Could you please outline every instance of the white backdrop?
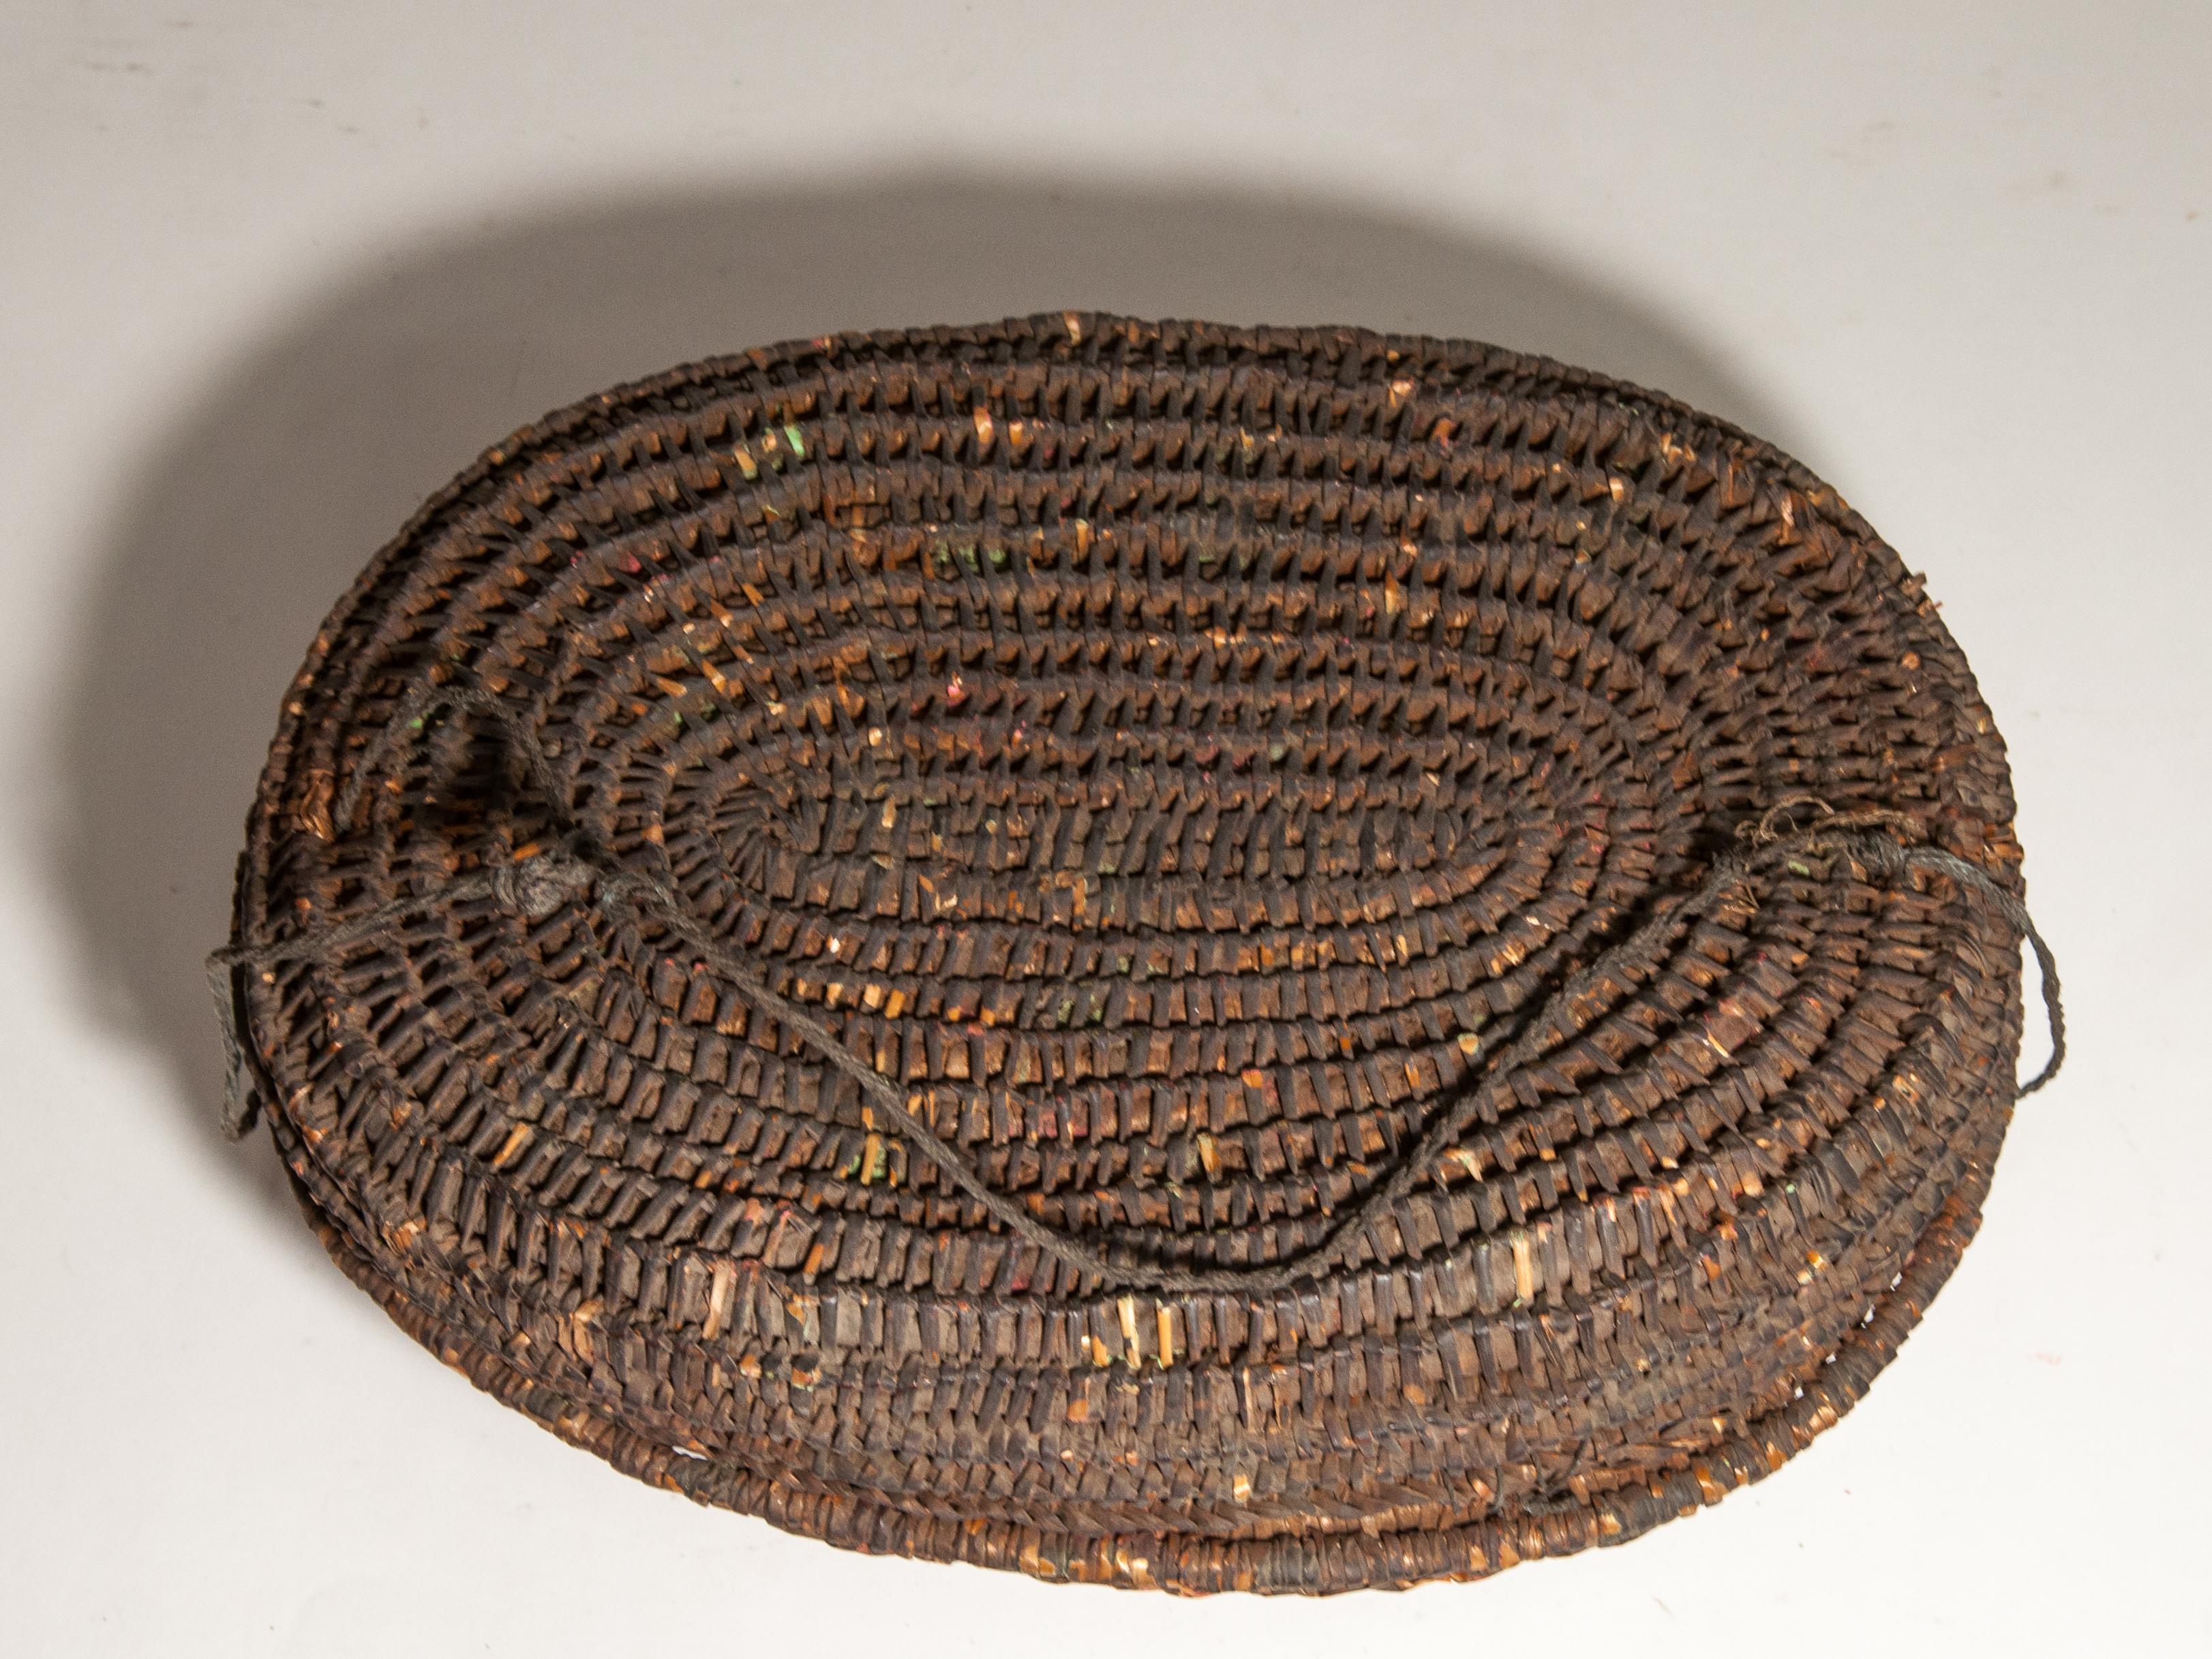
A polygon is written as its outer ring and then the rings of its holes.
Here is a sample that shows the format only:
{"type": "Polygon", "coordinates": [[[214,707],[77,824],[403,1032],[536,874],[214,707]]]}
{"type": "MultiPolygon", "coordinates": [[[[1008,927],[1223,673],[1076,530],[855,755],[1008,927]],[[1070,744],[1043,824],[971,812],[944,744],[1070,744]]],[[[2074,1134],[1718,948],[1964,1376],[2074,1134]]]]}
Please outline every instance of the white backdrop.
{"type": "Polygon", "coordinates": [[[2200,4],[1362,5],[738,3],[19,3],[0,19],[0,1040],[9,1063],[0,1201],[0,1648],[27,1655],[423,1655],[720,1652],[1280,1656],[1583,1648],[1633,1653],[2193,1652],[2209,1647],[2204,1217],[2191,1195],[2211,1139],[2204,1044],[2212,334],[2212,8],[2200,4]],[[1392,1597],[1190,1603],[843,1554],[633,1485],[489,1402],[413,1346],[323,1260],[282,1191],[270,1147],[216,1138],[214,1044],[196,959],[223,931],[230,862],[279,694],[328,604],[416,502],[487,443],[553,404],[694,356],[839,328],[979,319],[1067,306],[1245,321],[1339,321],[1492,338],[1656,385],[1777,440],[1833,482],[1929,579],[2013,746],[2033,903],[2066,968],[2077,1054],[2063,1081],[2022,1109],[1978,1242],[1900,1360],[1854,1414],[1775,1479],[1629,1547],[1392,1597]]]}

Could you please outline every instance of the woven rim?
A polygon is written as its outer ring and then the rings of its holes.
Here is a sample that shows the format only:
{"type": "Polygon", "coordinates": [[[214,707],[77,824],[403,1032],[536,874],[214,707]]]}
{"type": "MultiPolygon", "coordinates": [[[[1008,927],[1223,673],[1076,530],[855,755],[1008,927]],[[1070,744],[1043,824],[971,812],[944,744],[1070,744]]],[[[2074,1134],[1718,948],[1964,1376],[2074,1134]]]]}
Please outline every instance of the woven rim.
{"type": "Polygon", "coordinates": [[[1126,1584],[1316,1591],[1465,1576],[1634,1534],[1778,1466],[1848,1407],[1900,1342],[1969,1238],[2012,1105],[2021,976],[2005,922],[1943,882],[1830,854],[1766,871],[1675,933],[1657,961],[1557,1006],[1559,981],[1683,890],[1785,797],[1910,813],[1936,844],[2019,890],[2003,750],[1961,655],[1895,556],[1817,479],[1759,441],[1651,394],[1486,346],[1333,330],[1254,331],[1066,314],[988,327],[813,340],[685,368],[562,410],[485,454],[383,550],[326,623],[289,698],[247,834],[237,936],[281,941],[413,897],[404,924],[337,957],[240,974],[240,1012],[271,1130],[326,1247],[410,1333],[507,1402],[643,1479],[846,1546],[1126,1584]],[[909,1109],[1041,1224],[1139,1270],[1224,1276],[1306,1255],[1449,1105],[1474,1120],[1388,1213],[1285,1290],[1137,1290],[1036,1249],[910,1146],[781,1009],[799,1008],[908,1094],[909,1109]],[[446,896],[465,872],[527,860],[574,825],[669,892],[774,990],[751,998],[652,917],[446,896]],[[434,684],[477,686],[497,704],[422,720],[419,743],[380,740],[434,684]],[[1540,1056],[1491,1073],[1486,1058],[1532,1030],[1540,1056]]]}

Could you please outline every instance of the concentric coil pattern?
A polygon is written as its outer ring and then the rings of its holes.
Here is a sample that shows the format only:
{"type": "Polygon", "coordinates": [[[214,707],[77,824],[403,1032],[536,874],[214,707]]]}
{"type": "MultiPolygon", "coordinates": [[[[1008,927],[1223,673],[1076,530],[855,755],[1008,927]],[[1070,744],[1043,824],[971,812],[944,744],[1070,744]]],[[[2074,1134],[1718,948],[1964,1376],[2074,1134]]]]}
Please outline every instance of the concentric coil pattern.
{"type": "Polygon", "coordinates": [[[1560,1008],[1547,991],[1698,877],[1765,806],[1793,795],[1912,811],[1942,845],[2018,885],[2003,751],[1962,657],[1896,556],[1820,483],[1765,445],[1658,397],[1492,347],[1336,330],[1243,330],[1068,314],[988,327],[823,339],[715,361],[590,399],[517,434],[427,505],[331,617],[291,694],[249,830],[240,936],[277,941],[419,895],[392,940],[240,975],[240,1007],[276,1139],[331,1252],[410,1332],[505,1401],[646,1480],[843,1545],[1127,1584],[1312,1591],[1462,1576],[1631,1535],[1774,1468],[1847,1407],[1895,1349],[1971,1235],[2011,1105],[2020,971],[2006,928],[1937,880],[1878,878],[1840,856],[1778,871],[1679,929],[1661,964],[1560,1008]],[[660,881],[1040,1220],[1133,1261],[1235,1267],[1310,1249],[1448,1103],[1479,1089],[1479,1120],[1340,1259],[1280,1293],[1135,1293],[1079,1273],[1006,1231],[866,1109],[861,1091],[659,926],[571,902],[537,921],[442,885],[553,844],[572,828],[660,881]],[[509,718],[459,709],[372,754],[392,713],[425,682],[483,688],[509,718]],[[1531,1018],[1547,1026],[1542,1061],[1491,1077],[1483,1059],[1531,1018]],[[532,781],[514,732],[542,749],[558,787],[532,781]],[[368,765],[357,823],[336,808],[368,765]]]}

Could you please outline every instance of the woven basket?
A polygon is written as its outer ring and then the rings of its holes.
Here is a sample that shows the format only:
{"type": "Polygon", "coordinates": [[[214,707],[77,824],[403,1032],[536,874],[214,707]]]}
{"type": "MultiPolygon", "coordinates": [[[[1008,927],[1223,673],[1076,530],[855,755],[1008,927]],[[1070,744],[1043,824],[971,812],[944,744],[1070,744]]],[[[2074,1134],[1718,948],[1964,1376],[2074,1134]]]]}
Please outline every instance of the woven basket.
{"type": "Polygon", "coordinates": [[[483,1389],[641,1480],[843,1546],[1125,1586],[1315,1592],[1461,1577],[1629,1538],[1774,1470],[1856,1401],[1958,1261],[2011,1115],[2021,1016],[2012,796],[2002,744],[1961,654],[1898,557],[1820,482],[1759,441],[1656,395],[1489,346],[1339,330],[1245,330],[1066,313],[988,327],[817,339],[691,366],[559,411],[490,451],[423,507],[330,616],[289,695],[251,819],[219,1000],[237,1036],[238,1126],[262,1112],[323,1244],[404,1329],[483,1389]]]}

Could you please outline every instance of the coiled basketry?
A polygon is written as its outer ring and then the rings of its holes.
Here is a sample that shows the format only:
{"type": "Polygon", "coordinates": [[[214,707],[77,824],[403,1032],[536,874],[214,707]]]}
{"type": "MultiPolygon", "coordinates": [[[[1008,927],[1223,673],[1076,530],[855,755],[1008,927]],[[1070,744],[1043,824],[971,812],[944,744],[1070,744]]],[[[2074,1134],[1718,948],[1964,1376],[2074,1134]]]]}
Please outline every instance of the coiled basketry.
{"type": "Polygon", "coordinates": [[[493,449],[420,511],[331,615],[290,693],[250,822],[232,946],[214,958],[244,1123],[261,1112],[330,1254],[404,1328],[489,1392],[640,1479],[844,1546],[1127,1585],[1310,1592],[1462,1577],[1632,1536],[1773,1470],[1849,1408],[1906,1335],[1971,1236],[2015,1096],[2023,914],[2004,751],[1961,654],[1898,557],[1819,480],[1760,442],[1655,395],[1490,346],[1340,330],[1249,330],[1066,313],[993,326],[817,339],[686,368],[563,410],[493,449]]]}

